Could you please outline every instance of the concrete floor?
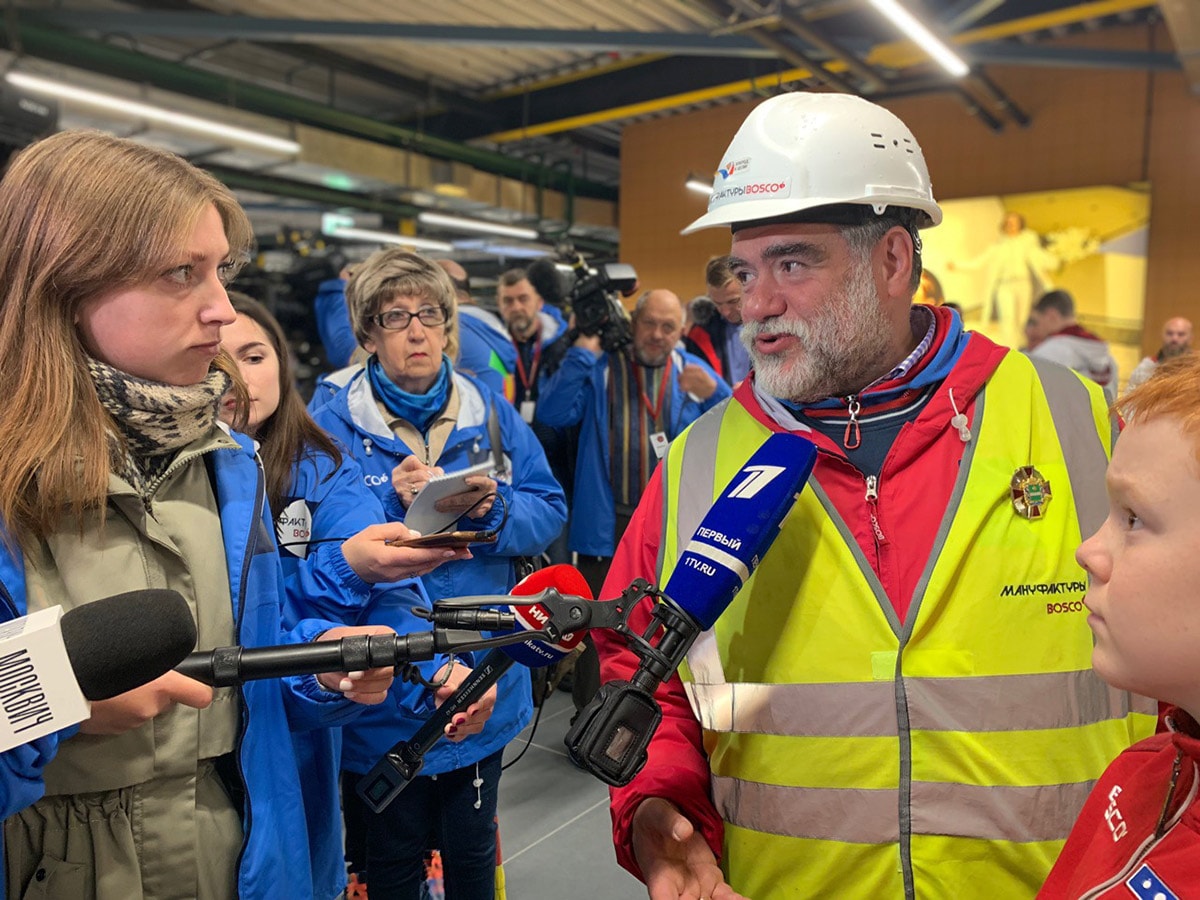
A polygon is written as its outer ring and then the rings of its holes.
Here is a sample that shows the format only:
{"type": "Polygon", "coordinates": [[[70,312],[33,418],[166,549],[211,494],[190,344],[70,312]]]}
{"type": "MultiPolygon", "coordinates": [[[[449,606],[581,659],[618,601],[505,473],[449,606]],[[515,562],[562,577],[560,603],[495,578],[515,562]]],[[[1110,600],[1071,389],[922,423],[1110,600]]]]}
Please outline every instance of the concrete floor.
{"type": "MultiPolygon", "coordinates": [[[[559,900],[585,891],[588,900],[646,900],[646,888],[616,863],[612,845],[607,785],[572,764],[562,743],[574,708],[569,694],[556,690],[546,701],[532,744],[518,762],[502,774],[499,790],[499,827],[507,900],[559,900]]],[[[528,727],[506,748],[505,761],[513,759],[529,738],[528,727]]]]}

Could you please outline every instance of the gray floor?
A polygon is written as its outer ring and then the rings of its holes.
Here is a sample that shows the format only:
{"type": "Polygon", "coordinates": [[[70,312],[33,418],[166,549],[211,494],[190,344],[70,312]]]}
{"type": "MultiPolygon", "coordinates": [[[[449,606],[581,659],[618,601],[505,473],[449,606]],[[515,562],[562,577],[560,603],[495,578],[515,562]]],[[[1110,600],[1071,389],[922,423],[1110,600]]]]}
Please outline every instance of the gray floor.
{"type": "MultiPolygon", "coordinates": [[[[558,690],[548,697],[532,744],[518,762],[502,774],[499,792],[499,827],[507,900],[557,900],[583,890],[590,900],[646,900],[645,887],[616,864],[612,844],[607,785],[573,766],[562,744],[574,707],[568,694],[558,690]]],[[[528,728],[507,747],[505,759],[512,759],[529,738],[528,728]]]]}

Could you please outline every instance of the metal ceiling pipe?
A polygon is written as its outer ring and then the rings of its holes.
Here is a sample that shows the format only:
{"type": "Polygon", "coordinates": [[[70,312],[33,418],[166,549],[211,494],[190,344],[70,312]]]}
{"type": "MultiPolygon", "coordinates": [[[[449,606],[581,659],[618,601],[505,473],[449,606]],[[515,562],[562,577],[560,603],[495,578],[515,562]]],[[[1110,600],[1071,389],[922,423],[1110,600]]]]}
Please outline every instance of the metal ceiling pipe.
{"type": "MultiPolygon", "coordinates": [[[[855,87],[839,76],[829,71],[820,63],[786,43],[766,29],[757,26],[747,29],[743,32],[793,66],[805,68],[811,72],[813,76],[838,91],[853,94],[860,93],[855,87]]],[[[733,14],[733,10],[717,0],[691,0],[692,5],[699,7],[718,19],[725,21],[733,14]]]]}
{"type": "Polygon", "coordinates": [[[1030,116],[1022,109],[982,70],[976,70],[971,73],[972,80],[988,97],[996,108],[1005,114],[1022,128],[1027,127],[1031,121],[1030,116]]]}
{"type": "Polygon", "coordinates": [[[780,23],[789,31],[809,44],[816,47],[845,64],[846,68],[861,81],[864,93],[870,93],[882,90],[886,87],[887,80],[881,72],[860,60],[849,50],[826,38],[789,11],[781,9],[779,17],[780,23]]]}
{"type": "MultiPolygon", "coordinates": [[[[417,131],[337,109],[276,90],[261,87],[65,32],[20,21],[15,29],[6,34],[8,47],[19,46],[29,55],[123,79],[152,84],[159,88],[210,101],[224,101],[237,108],[276,119],[289,120],[345,135],[467,164],[482,171],[530,182],[538,177],[538,168],[519,158],[427,135],[417,131]]],[[[576,194],[607,200],[616,200],[617,188],[549,171],[546,184],[556,190],[573,189],[576,194]]]]}

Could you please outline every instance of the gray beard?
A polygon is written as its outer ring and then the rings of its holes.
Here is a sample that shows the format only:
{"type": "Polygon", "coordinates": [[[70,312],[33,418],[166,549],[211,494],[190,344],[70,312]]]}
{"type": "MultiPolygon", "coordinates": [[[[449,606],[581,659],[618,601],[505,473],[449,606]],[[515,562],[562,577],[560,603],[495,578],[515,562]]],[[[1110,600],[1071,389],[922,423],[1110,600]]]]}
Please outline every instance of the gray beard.
{"type": "Polygon", "coordinates": [[[852,267],[849,280],[840,294],[828,297],[816,316],[808,321],[781,317],[767,322],[743,322],[741,338],[752,360],[757,384],[767,393],[781,399],[802,403],[855,394],[885,373],[890,355],[890,326],[879,303],[868,263],[864,261],[852,267]],[[800,346],[785,357],[760,354],[754,342],[760,334],[790,334],[799,338],[800,346]]]}

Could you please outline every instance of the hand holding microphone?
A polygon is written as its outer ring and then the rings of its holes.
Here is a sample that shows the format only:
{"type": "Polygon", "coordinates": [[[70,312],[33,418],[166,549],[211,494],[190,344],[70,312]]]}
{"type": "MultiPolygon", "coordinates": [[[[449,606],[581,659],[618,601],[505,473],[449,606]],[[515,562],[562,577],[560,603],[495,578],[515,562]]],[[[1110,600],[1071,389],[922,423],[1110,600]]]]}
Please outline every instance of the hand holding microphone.
{"type": "MultiPolygon", "coordinates": [[[[460,742],[470,735],[480,733],[493,712],[497,697],[497,687],[493,683],[480,697],[464,709],[454,713],[443,729],[444,736],[452,742],[460,742]]],[[[437,674],[434,681],[439,681],[446,673],[446,668],[451,667],[445,682],[434,692],[435,705],[439,708],[448,701],[452,700],[462,685],[472,673],[472,669],[466,666],[448,663],[437,674]]]]}
{"type": "MultiPolygon", "coordinates": [[[[386,665],[349,672],[323,673],[316,676],[322,687],[331,692],[342,693],[347,700],[366,705],[377,705],[385,700],[394,677],[394,666],[386,665]]],[[[318,642],[339,641],[344,638],[375,635],[396,635],[394,630],[382,625],[342,626],[329,629],[318,638],[318,642]]]]}
{"type": "Polygon", "coordinates": [[[152,681],[111,699],[94,702],[91,708],[91,716],[80,724],[80,732],[95,735],[109,735],[120,734],[136,729],[179,704],[197,709],[207,708],[215,697],[213,688],[177,672],[169,671],[152,681]]]}

